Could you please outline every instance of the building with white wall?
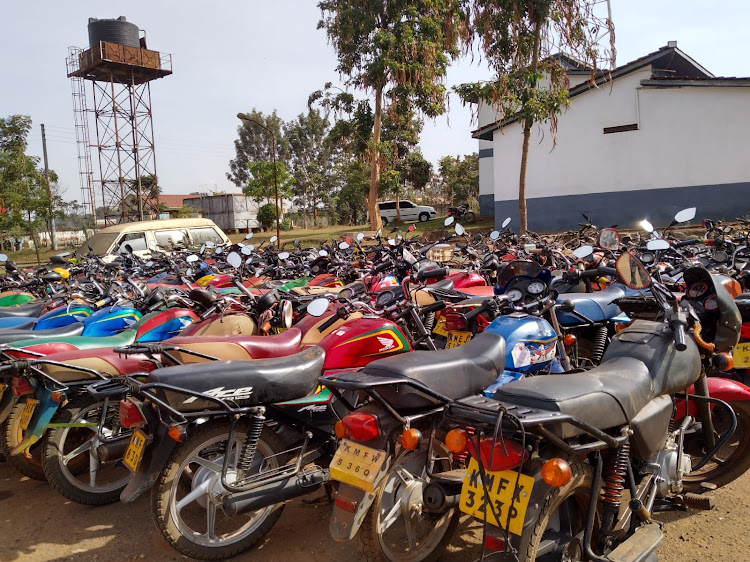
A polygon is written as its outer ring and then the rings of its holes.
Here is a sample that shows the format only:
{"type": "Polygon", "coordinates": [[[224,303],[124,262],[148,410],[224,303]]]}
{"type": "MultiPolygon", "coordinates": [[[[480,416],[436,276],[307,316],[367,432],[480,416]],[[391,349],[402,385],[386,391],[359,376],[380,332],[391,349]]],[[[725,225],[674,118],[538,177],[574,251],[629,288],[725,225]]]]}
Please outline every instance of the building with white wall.
{"type": "MultiPolygon", "coordinates": [[[[671,43],[667,46],[612,71],[612,81],[595,87],[588,82],[588,71],[569,64],[571,106],[559,116],[556,144],[543,124],[532,129],[526,182],[529,230],[549,232],[577,227],[583,211],[596,225],[630,227],[645,217],[656,225],[668,223],[678,209],[696,206],[699,218],[729,219],[750,214],[750,78],[717,78],[671,43]]],[[[484,215],[494,211],[496,224],[510,215],[518,225],[518,186],[522,145],[522,124],[512,119],[498,121],[490,108],[479,105],[479,128],[474,134],[480,145],[480,205],[484,215]]]]}

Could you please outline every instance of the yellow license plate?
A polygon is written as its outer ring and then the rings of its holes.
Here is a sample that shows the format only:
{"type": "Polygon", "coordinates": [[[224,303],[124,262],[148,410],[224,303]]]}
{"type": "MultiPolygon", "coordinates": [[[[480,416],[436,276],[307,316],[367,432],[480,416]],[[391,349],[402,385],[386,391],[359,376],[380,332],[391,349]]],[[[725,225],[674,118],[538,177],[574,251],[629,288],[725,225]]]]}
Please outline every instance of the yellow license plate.
{"type": "Polygon", "coordinates": [[[449,331],[447,342],[445,348],[449,349],[461,346],[468,342],[471,338],[471,332],[461,331],[449,331]]]}
{"type": "Polygon", "coordinates": [[[7,388],[7,384],[0,384],[0,398],[1,400],[3,396],[5,391],[7,388]]]}
{"type": "Polygon", "coordinates": [[[750,343],[739,343],[734,347],[733,354],[734,364],[736,368],[750,368],[750,343]]]}
{"type": "Polygon", "coordinates": [[[23,410],[21,414],[20,422],[20,426],[21,430],[26,430],[28,427],[32,416],[39,401],[32,399],[27,399],[23,410]]]}
{"type": "Polygon", "coordinates": [[[445,327],[445,318],[441,317],[437,321],[435,325],[432,330],[434,334],[436,334],[440,336],[447,337],[449,332],[445,327]]]}
{"type": "Polygon", "coordinates": [[[477,461],[471,457],[462,486],[459,507],[461,511],[481,520],[502,528],[516,535],[521,535],[526,510],[531,497],[531,493],[534,483],[534,478],[526,475],[519,475],[515,470],[508,470],[496,472],[485,471],[487,491],[483,485],[477,461]],[[518,489],[516,494],[516,482],[518,478],[518,489]],[[490,503],[494,507],[494,511],[489,507],[490,503]],[[499,517],[499,523],[495,516],[495,512],[499,517]],[[509,512],[511,517],[507,526],[509,512]]]}
{"type": "Polygon", "coordinates": [[[375,449],[347,440],[342,440],[330,465],[330,475],[332,479],[348,484],[370,493],[374,493],[374,483],[386,459],[385,451],[375,449]]]}
{"type": "Polygon", "coordinates": [[[132,435],[127,449],[123,458],[123,463],[131,472],[135,473],[143,456],[147,439],[147,435],[139,429],[136,429],[132,435]]]}

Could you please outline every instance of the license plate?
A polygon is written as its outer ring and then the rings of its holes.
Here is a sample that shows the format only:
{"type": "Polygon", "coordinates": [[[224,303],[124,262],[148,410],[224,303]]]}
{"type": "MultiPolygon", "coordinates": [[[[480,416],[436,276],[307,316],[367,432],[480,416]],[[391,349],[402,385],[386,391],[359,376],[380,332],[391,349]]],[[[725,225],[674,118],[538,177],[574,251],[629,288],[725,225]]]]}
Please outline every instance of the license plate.
{"type": "Polygon", "coordinates": [[[147,435],[139,429],[136,429],[132,435],[127,449],[124,455],[123,460],[124,465],[132,472],[135,473],[143,456],[147,439],[147,435]]]}
{"type": "Polygon", "coordinates": [[[534,479],[526,475],[519,475],[516,471],[510,470],[495,472],[485,471],[487,490],[483,486],[477,461],[471,457],[466,473],[462,487],[459,505],[461,511],[481,520],[502,528],[516,535],[521,535],[526,510],[531,497],[534,479]],[[495,517],[494,513],[499,514],[499,522],[495,517]],[[489,506],[490,502],[494,508],[494,512],[489,506]],[[518,478],[518,491],[515,490],[518,478]],[[509,512],[511,517],[507,526],[509,512]]]}
{"type": "Polygon", "coordinates": [[[21,414],[20,422],[20,426],[21,430],[26,430],[28,427],[32,416],[39,401],[32,399],[27,399],[23,410],[21,414]]]}
{"type": "Polygon", "coordinates": [[[330,475],[332,479],[348,484],[370,493],[374,493],[374,481],[381,470],[386,458],[385,451],[375,449],[347,440],[342,440],[330,465],[330,475]]]}
{"type": "Polygon", "coordinates": [[[435,325],[432,330],[434,334],[436,334],[440,336],[447,337],[449,332],[445,327],[445,318],[440,317],[437,321],[435,325]]]}
{"type": "Polygon", "coordinates": [[[750,368],[750,343],[739,343],[734,347],[733,354],[734,364],[736,368],[750,368]]]}
{"type": "Polygon", "coordinates": [[[449,349],[461,346],[468,342],[471,338],[471,332],[461,331],[449,331],[447,342],[445,348],[449,349]]]}
{"type": "Polygon", "coordinates": [[[0,384],[0,398],[1,400],[3,396],[5,391],[7,388],[7,384],[0,384]]]}

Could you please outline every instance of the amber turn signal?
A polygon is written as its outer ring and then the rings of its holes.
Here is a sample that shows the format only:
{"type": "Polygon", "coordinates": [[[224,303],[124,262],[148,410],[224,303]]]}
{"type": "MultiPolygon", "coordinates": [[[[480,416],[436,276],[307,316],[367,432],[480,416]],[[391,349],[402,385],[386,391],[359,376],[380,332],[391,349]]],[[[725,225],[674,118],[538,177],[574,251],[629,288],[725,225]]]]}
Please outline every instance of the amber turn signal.
{"type": "Polygon", "coordinates": [[[618,322],[616,323],[615,324],[615,332],[618,333],[622,331],[632,324],[629,322],[618,322]]]}
{"type": "Polygon", "coordinates": [[[549,486],[556,487],[562,487],[570,481],[572,476],[572,471],[567,461],[561,458],[554,458],[545,462],[542,467],[541,474],[543,479],[549,486]]]}
{"type": "Polygon", "coordinates": [[[461,454],[465,452],[468,440],[468,435],[466,431],[462,429],[453,429],[446,434],[445,441],[446,448],[453,454],[461,454]]]}
{"type": "Polygon", "coordinates": [[[183,442],[183,436],[184,436],[183,432],[180,427],[176,426],[171,426],[168,431],[168,436],[175,441],[179,443],[183,442]]]}
{"type": "Polygon", "coordinates": [[[346,437],[347,437],[347,432],[345,427],[342,421],[338,420],[335,424],[334,429],[337,438],[342,439],[346,437]]]}
{"type": "Polygon", "coordinates": [[[718,353],[713,356],[712,361],[714,367],[721,371],[729,371],[734,369],[734,363],[733,356],[729,353],[718,353]]]}
{"type": "Polygon", "coordinates": [[[409,450],[413,451],[418,448],[422,441],[422,435],[420,431],[415,428],[409,428],[402,433],[401,438],[401,443],[403,448],[409,450]]]}
{"type": "Polygon", "coordinates": [[[572,347],[576,342],[576,336],[572,334],[565,334],[563,337],[563,341],[564,345],[568,347],[572,347]]]}
{"type": "Polygon", "coordinates": [[[65,397],[65,394],[61,391],[56,391],[51,393],[50,398],[52,400],[56,402],[62,402],[65,397]]]}

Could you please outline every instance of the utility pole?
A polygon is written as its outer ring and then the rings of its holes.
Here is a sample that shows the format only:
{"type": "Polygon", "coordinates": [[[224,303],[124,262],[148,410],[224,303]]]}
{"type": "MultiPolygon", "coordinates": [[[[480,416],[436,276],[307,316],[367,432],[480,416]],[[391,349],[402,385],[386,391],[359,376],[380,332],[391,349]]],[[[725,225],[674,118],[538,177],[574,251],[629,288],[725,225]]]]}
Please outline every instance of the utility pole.
{"type": "Polygon", "coordinates": [[[50,204],[50,213],[51,215],[49,224],[50,234],[50,246],[53,251],[57,251],[56,234],[56,230],[54,214],[54,207],[52,199],[51,189],[49,179],[49,172],[45,128],[44,124],[41,124],[41,130],[43,149],[45,184],[48,197],[50,204]]]}

